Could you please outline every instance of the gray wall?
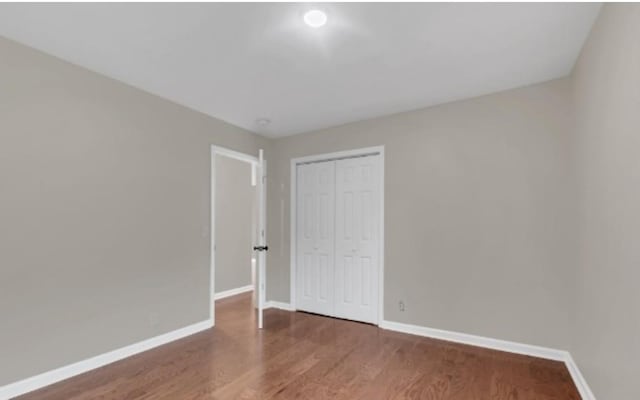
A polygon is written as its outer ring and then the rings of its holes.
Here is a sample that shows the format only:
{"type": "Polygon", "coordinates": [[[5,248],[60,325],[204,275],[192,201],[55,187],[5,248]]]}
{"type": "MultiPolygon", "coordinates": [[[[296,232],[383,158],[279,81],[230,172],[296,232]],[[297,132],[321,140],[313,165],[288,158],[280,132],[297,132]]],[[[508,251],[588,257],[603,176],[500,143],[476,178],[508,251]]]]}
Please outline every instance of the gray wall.
{"type": "Polygon", "coordinates": [[[5,329],[0,329],[0,353],[6,362],[0,364],[0,385],[58,367],[208,318],[209,247],[209,144],[216,144],[252,154],[265,147],[269,156],[268,211],[269,260],[268,299],[289,301],[289,160],[294,157],[376,145],[386,145],[386,233],[385,319],[571,350],[597,396],[606,399],[637,399],[640,393],[635,381],[636,362],[640,357],[640,328],[637,260],[640,254],[635,238],[640,236],[640,163],[637,150],[640,146],[640,5],[605,5],[571,78],[417,111],[370,120],[272,142],[232,126],[6,40],[0,39],[0,309],[5,329]],[[396,310],[399,299],[407,303],[406,312],[396,310]]]}
{"type": "Polygon", "coordinates": [[[266,139],[4,39],[0,38],[0,313],[3,322],[0,331],[0,385],[90,357],[207,319],[209,310],[210,143],[257,155],[259,146],[270,152],[266,139]]]}
{"type": "Polygon", "coordinates": [[[557,80],[552,82],[426,109],[351,124],[318,132],[280,139],[275,142],[273,162],[270,166],[269,207],[269,299],[289,301],[289,206],[290,158],[375,145],[386,145],[385,186],[385,319],[563,349],[569,346],[569,307],[572,296],[568,292],[573,253],[568,240],[571,225],[568,147],[571,127],[568,80],[557,80]],[[405,300],[406,312],[398,312],[398,300],[405,300]]]}
{"type": "Polygon", "coordinates": [[[216,192],[215,206],[216,210],[215,217],[216,234],[215,293],[250,285],[252,283],[251,270],[251,264],[253,240],[253,213],[256,195],[256,187],[251,185],[251,165],[245,162],[222,156],[216,156],[216,174],[215,178],[216,192]]]}
{"type": "Polygon", "coordinates": [[[576,319],[572,353],[598,399],[632,400],[640,398],[640,385],[638,381],[638,361],[640,357],[640,71],[640,4],[606,4],[576,65],[573,77],[577,127],[575,144],[579,187],[580,217],[578,228],[580,235],[580,258],[575,276],[577,280],[576,319]]]}

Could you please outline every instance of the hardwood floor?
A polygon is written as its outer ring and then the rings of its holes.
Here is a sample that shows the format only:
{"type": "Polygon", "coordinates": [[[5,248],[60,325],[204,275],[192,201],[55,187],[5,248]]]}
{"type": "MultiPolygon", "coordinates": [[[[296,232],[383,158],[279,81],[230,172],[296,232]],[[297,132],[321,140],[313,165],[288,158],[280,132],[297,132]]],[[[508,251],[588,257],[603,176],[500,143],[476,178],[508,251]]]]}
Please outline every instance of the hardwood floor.
{"type": "Polygon", "coordinates": [[[302,313],[268,310],[265,314],[265,330],[257,331],[249,293],[216,302],[217,327],[20,397],[24,400],[133,399],[186,399],[399,399],[452,400],[576,400],[580,398],[567,370],[562,363],[386,331],[373,326],[302,313]]]}

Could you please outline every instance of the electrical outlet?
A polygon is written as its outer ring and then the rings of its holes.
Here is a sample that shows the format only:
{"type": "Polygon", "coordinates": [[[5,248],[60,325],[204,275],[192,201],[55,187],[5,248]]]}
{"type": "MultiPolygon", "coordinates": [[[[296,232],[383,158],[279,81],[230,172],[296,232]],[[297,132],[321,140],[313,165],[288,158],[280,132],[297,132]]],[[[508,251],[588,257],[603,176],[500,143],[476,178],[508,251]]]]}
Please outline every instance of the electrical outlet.
{"type": "Polygon", "coordinates": [[[405,305],[404,301],[400,300],[398,304],[399,308],[399,311],[404,312],[405,310],[405,305]]]}

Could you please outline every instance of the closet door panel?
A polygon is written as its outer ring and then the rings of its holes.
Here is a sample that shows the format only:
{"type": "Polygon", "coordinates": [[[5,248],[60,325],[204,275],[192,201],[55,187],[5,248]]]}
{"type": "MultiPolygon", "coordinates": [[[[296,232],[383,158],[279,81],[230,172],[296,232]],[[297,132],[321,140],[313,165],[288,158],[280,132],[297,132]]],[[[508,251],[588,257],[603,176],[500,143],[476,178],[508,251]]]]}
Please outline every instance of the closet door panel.
{"type": "Polygon", "coordinates": [[[333,315],[334,294],[333,287],[334,276],[335,192],[335,161],[301,165],[297,167],[297,293],[297,308],[301,310],[328,315],[333,315]]]}
{"type": "Polygon", "coordinates": [[[378,165],[379,156],[369,156],[336,161],[336,238],[335,251],[336,255],[335,272],[335,316],[365,322],[377,323],[378,304],[378,244],[379,240],[378,227],[379,198],[378,165]]]}
{"type": "Polygon", "coordinates": [[[296,295],[298,308],[303,310],[313,308],[314,299],[316,295],[313,284],[314,265],[316,260],[313,250],[315,239],[315,230],[316,220],[314,212],[315,208],[314,184],[315,178],[315,170],[308,165],[297,166],[297,225],[296,229],[297,233],[296,243],[297,243],[296,277],[297,281],[296,284],[297,290],[296,295]]]}

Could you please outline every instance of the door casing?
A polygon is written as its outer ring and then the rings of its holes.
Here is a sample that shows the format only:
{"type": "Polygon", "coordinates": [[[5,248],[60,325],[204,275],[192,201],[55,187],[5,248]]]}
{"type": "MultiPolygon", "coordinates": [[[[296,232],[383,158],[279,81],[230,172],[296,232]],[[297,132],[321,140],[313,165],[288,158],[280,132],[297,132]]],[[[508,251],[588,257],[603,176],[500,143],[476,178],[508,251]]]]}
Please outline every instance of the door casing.
{"type": "MultiPolygon", "coordinates": [[[[209,317],[215,327],[215,254],[216,250],[215,239],[215,207],[216,171],[215,164],[216,156],[222,156],[249,163],[252,171],[251,184],[256,187],[259,176],[260,159],[257,157],[215,145],[211,145],[211,173],[210,226],[210,262],[209,317]]],[[[266,289],[266,278],[262,277],[263,287],[259,288],[260,279],[259,276],[253,290],[257,290],[259,295],[257,296],[259,309],[264,306],[264,292],[266,289]]],[[[261,211],[266,214],[266,207],[261,211]]],[[[266,215],[263,216],[266,224],[266,215]]],[[[261,272],[256,271],[258,275],[261,272]]]]}

